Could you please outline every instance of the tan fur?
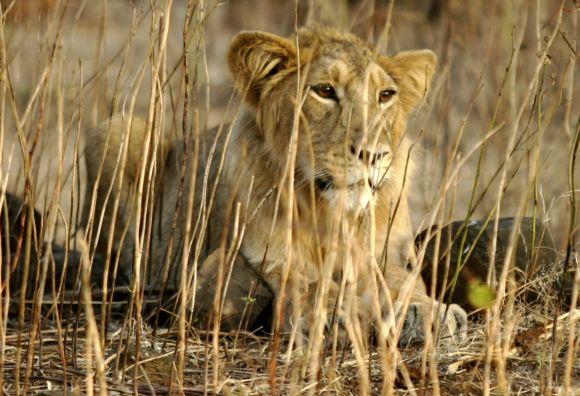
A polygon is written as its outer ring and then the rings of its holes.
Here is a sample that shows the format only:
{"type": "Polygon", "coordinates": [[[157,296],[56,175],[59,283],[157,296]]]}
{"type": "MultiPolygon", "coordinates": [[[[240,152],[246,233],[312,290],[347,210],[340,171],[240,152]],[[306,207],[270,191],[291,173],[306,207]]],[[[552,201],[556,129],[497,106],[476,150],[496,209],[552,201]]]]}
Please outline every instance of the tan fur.
{"type": "MultiPolygon", "coordinates": [[[[210,232],[205,238],[200,262],[214,251],[235,252],[265,279],[276,295],[280,290],[288,252],[287,243],[288,228],[292,229],[291,256],[287,300],[293,286],[303,291],[299,309],[305,329],[316,321],[316,295],[322,286],[327,289],[327,304],[318,305],[329,314],[340,293],[341,274],[348,277],[345,298],[339,310],[340,319],[347,322],[355,315],[367,326],[374,320],[381,320],[372,306],[378,300],[383,318],[389,315],[389,296],[372,285],[382,282],[376,271],[382,272],[393,302],[402,294],[411,293],[410,303],[418,308],[422,316],[428,315],[434,302],[428,297],[417,271],[407,271],[414,258],[407,194],[412,177],[410,173],[409,145],[405,130],[409,114],[426,94],[435,69],[436,56],[429,50],[403,52],[391,57],[376,54],[367,43],[352,35],[325,28],[299,31],[297,37],[285,38],[262,32],[242,32],[235,37],[230,47],[228,61],[235,83],[245,99],[245,109],[232,127],[230,140],[227,130],[212,131],[201,138],[195,192],[194,218],[186,219],[184,207],[180,210],[176,240],[181,240],[184,221],[203,226],[196,214],[210,199],[203,195],[205,169],[209,170],[209,191],[215,179],[219,182],[209,218],[210,232]],[[295,122],[295,106],[300,106],[293,201],[284,173],[295,122]],[[319,88],[324,83],[333,87],[337,97],[328,99],[320,95],[319,88]],[[383,103],[379,103],[379,93],[388,89],[396,93],[383,103]],[[215,140],[217,144],[213,162],[208,165],[208,154],[215,140]],[[223,172],[218,176],[217,165],[225,149],[223,172]],[[234,213],[239,213],[238,232],[234,235],[234,213]],[[305,84],[300,97],[296,97],[297,83],[305,84]],[[235,237],[244,229],[238,252],[235,237]],[[292,224],[287,224],[288,210],[292,210],[292,224]],[[299,67],[303,81],[296,81],[299,67]]],[[[163,197],[161,240],[153,257],[155,265],[160,265],[165,252],[181,174],[179,166],[183,144],[176,142],[164,158],[163,191],[156,195],[163,197]]],[[[453,332],[463,325],[464,311],[452,306],[452,314],[446,316],[445,328],[453,332]]],[[[90,131],[88,139],[96,147],[100,147],[105,128],[90,131]]],[[[140,131],[134,130],[129,144],[140,147],[140,131]]],[[[118,136],[124,132],[115,118],[110,130],[118,136]]],[[[134,175],[136,164],[129,154],[127,175],[134,175]]],[[[110,184],[111,172],[108,164],[100,180],[110,184]]],[[[92,164],[103,156],[100,148],[87,161],[92,164]]],[[[113,137],[109,152],[116,153],[119,137],[113,137]]],[[[219,268],[215,257],[229,257],[213,253],[211,265],[219,268]]],[[[188,164],[186,181],[192,173],[188,164]]],[[[89,174],[97,168],[89,165],[89,174]]],[[[112,161],[107,153],[106,165],[112,161]]],[[[117,220],[126,225],[130,220],[117,220]]]]}

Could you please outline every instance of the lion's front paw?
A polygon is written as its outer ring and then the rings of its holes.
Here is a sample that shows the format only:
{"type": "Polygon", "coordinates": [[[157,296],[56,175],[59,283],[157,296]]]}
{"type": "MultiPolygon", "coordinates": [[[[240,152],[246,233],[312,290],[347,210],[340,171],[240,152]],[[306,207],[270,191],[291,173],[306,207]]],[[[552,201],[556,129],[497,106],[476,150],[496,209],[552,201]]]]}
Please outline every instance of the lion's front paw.
{"type": "Polygon", "coordinates": [[[411,304],[408,309],[405,318],[399,339],[399,345],[407,345],[411,343],[420,342],[424,342],[424,334],[425,328],[421,311],[419,304],[411,304]]]}
{"type": "MultiPolygon", "coordinates": [[[[457,338],[462,339],[466,337],[467,323],[467,314],[461,307],[456,304],[444,305],[446,304],[438,304],[440,336],[441,339],[457,338]]],[[[429,330],[426,325],[427,316],[430,310],[423,305],[412,303],[408,308],[399,339],[399,345],[406,345],[410,343],[421,342],[425,341],[425,332],[429,330]]]]}
{"type": "Polygon", "coordinates": [[[459,305],[455,304],[446,305],[442,303],[439,309],[440,319],[440,329],[441,339],[452,337],[453,338],[463,339],[466,337],[467,327],[467,314],[459,305]]]}

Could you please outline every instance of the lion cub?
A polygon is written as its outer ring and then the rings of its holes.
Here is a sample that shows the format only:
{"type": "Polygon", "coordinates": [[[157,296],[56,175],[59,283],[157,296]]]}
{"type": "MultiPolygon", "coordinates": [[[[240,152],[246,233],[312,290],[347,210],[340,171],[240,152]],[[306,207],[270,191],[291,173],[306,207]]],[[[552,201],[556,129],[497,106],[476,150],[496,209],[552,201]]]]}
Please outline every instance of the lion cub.
{"type": "MultiPolygon", "coordinates": [[[[243,95],[243,108],[231,126],[209,131],[194,142],[175,141],[154,156],[142,154],[148,128],[143,121],[116,117],[86,134],[88,177],[93,186],[98,180],[95,198],[96,217],[102,221],[102,237],[92,236],[97,249],[106,251],[108,234],[114,227],[116,236],[108,240],[123,269],[131,271],[137,241],[150,249],[149,264],[153,279],[179,285],[184,261],[189,266],[186,273],[188,289],[193,290],[198,278],[194,273],[198,266],[203,277],[221,273],[226,284],[231,270],[246,265],[269,286],[280,302],[286,330],[298,325],[306,331],[322,332],[335,317],[352,339],[358,325],[366,330],[373,323],[384,332],[397,331],[393,319],[408,311],[406,323],[396,335],[404,339],[419,337],[426,331],[425,320],[434,311],[444,334],[465,332],[466,314],[456,304],[445,309],[429,297],[417,270],[413,270],[413,238],[406,196],[411,184],[409,146],[405,133],[407,117],[427,93],[437,60],[431,50],[405,51],[392,56],[380,55],[367,43],[352,35],[327,28],[301,29],[295,37],[285,38],[262,32],[240,32],[232,41],[228,55],[229,67],[239,92],[243,95]],[[149,202],[153,215],[134,212],[148,195],[135,198],[139,177],[150,174],[140,169],[156,161],[158,180],[150,184],[155,202],[149,202]],[[147,217],[151,223],[149,242],[144,244],[143,239],[147,217]],[[124,141],[129,141],[128,151],[122,156],[124,141]],[[114,196],[119,196],[115,218],[114,196]],[[193,207],[188,209],[188,198],[192,199],[193,207]]],[[[217,305],[222,318],[239,318],[243,304],[226,299],[217,305]]]]}

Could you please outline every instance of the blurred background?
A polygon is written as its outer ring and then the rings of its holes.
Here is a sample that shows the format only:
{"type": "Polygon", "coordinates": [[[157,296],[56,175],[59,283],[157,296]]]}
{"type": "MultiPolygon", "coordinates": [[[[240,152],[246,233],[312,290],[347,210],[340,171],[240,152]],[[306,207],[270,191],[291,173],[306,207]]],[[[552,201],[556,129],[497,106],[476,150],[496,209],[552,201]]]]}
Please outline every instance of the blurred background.
{"type": "MultiPolygon", "coordinates": [[[[327,24],[354,32],[374,43],[387,28],[389,37],[379,50],[388,54],[407,49],[429,48],[437,53],[440,65],[430,94],[410,124],[410,134],[415,138],[416,175],[412,178],[416,188],[412,198],[413,220],[418,231],[436,199],[446,167],[458,164],[491,130],[496,133],[467,159],[447,197],[441,220],[472,218],[485,218],[497,205],[499,175],[508,157],[508,182],[500,205],[501,216],[514,216],[521,205],[526,215],[534,215],[547,224],[556,248],[561,249],[570,230],[570,178],[580,182],[580,165],[570,172],[573,137],[578,128],[580,108],[577,103],[580,81],[574,74],[578,67],[578,1],[566,1],[561,23],[549,53],[549,61],[538,66],[538,55],[543,51],[556,24],[560,1],[492,0],[410,0],[393,2],[385,0],[242,0],[193,2],[191,27],[186,45],[183,33],[189,2],[176,0],[172,4],[167,54],[161,63],[165,80],[158,82],[162,94],[155,101],[165,114],[165,128],[177,136],[183,133],[181,123],[185,92],[190,92],[190,120],[195,112],[203,129],[228,121],[226,109],[233,91],[225,59],[230,39],[241,30],[263,30],[283,35],[293,34],[295,27],[310,23],[327,24]],[[507,142],[514,133],[518,144],[506,158],[507,142]],[[184,47],[188,54],[189,83],[184,83],[184,47]],[[540,74],[539,84],[530,84],[537,68],[540,74]],[[457,141],[456,156],[451,154],[457,141]]],[[[75,224],[85,196],[83,150],[82,131],[108,119],[111,113],[127,110],[134,97],[136,114],[146,117],[150,103],[151,69],[158,50],[159,20],[167,5],[162,1],[126,0],[15,0],[1,0],[4,18],[0,119],[1,152],[0,186],[22,196],[26,187],[25,158],[30,158],[30,184],[35,206],[43,212],[56,192],[58,199],[56,242],[62,242],[75,224]]]]}

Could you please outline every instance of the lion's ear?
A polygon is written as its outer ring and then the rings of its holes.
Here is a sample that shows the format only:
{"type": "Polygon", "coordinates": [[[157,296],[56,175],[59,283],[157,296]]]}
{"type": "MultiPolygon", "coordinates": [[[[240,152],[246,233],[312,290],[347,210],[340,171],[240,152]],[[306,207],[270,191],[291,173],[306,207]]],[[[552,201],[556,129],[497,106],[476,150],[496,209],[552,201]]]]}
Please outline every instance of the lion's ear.
{"type": "Polygon", "coordinates": [[[253,106],[258,106],[262,89],[267,81],[283,70],[291,67],[295,64],[296,56],[296,49],[290,40],[276,35],[263,32],[241,32],[235,36],[230,45],[228,53],[228,64],[234,80],[239,89],[246,93],[246,101],[253,106]]]}
{"type": "Polygon", "coordinates": [[[437,59],[435,54],[429,50],[419,50],[415,51],[402,51],[391,57],[381,57],[381,62],[383,66],[399,86],[400,90],[399,95],[400,101],[406,111],[411,111],[425,96],[430,86],[436,67],[437,59]]]}

